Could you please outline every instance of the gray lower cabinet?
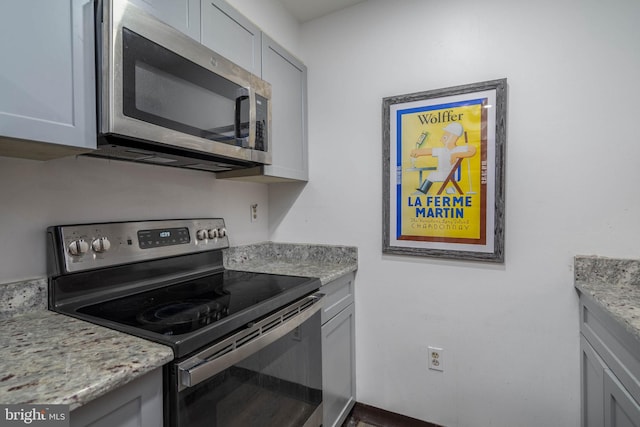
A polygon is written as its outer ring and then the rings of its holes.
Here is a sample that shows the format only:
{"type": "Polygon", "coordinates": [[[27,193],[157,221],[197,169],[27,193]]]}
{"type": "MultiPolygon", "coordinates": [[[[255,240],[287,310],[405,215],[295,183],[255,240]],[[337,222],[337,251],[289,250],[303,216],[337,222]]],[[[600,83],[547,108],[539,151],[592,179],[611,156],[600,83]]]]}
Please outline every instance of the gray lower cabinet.
{"type": "Polygon", "coordinates": [[[326,298],[322,314],[323,394],[323,427],[329,427],[341,426],[355,403],[355,334],[354,301],[354,273],[350,273],[320,288],[320,292],[325,293],[326,298]]]}
{"type": "Polygon", "coordinates": [[[581,323],[581,413],[582,427],[640,427],[640,364],[640,342],[607,312],[589,297],[583,294],[580,297],[581,323]]]}
{"type": "Polygon", "coordinates": [[[93,4],[91,0],[46,1],[5,0],[0,15],[0,51],[3,55],[0,71],[0,155],[43,160],[61,157],[91,150],[96,148],[96,126],[93,4]]]}
{"type": "Polygon", "coordinates": [[[636,400],[625,388],[611,370],[605,370],[604,385],[604,392],[605,402],[604,407],[605,427],[636,427],[640,426],[640,406],[636,400]]]}
{"type": "Polygon", "coordinates": [[[606,365],[589,344],[583,336],[581,336],[581,390],[582,412],[582,427],[597,427],[604,426],[604,374],[606,365]]]}
{"type": "Polygon", "coordinates": [[[82,406],[71,412],[70,417],[70,427],[158,427],[163,425],[163,397],[162,368],[158,368],[107,394],[82,406]]]}
{"type": "Polygon", "coordinates": [[[201,41],[200,32],[200,0],[128,0],[132,3],[185,34],[198,41],[201,41]]]}

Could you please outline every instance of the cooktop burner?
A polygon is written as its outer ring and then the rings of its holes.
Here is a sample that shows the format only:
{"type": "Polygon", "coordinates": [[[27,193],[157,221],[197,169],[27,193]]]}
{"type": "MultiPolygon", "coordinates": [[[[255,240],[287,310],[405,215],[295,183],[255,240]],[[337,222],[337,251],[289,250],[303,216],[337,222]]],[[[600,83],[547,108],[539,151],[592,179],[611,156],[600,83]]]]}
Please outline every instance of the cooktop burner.
{"type": "Polygon", "coordinates": [[[228,314],[228,307],[224,306],[213,300],[193,300],[188,299],[161,304],[150,308],[140,313],[137,317],[139,324],[161,333],[171,335],[176,334],[180,334],[195,330],[220,319],[228,314]]]}

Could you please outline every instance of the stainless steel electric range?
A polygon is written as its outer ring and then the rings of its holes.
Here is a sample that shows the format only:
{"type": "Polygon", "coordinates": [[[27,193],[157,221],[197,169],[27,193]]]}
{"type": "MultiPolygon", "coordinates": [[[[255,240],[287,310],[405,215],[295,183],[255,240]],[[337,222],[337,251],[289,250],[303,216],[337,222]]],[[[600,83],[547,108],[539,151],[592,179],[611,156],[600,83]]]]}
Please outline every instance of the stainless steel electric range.
{"type": "Polygon", "coordinates": [[[322,424],[322,391],[320,309],[322,304],[319,279],[228,270],[224,268],[222,251],[230,246],[223,219],[199,219],[141,221],[53,226],[48,229],[49,267],[49,306],[51,310],[170,346],[174,350],[175,360],[164,367],[165,426],[179,427],[276,426],[318,426],[322,424]]]}

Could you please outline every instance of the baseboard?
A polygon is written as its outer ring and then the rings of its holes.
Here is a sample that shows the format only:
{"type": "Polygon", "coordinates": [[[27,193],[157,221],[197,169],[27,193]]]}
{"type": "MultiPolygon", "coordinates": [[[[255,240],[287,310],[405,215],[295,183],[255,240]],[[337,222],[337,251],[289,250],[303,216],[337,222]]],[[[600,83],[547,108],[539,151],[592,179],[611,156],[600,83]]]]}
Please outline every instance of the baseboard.
{"type": "Polygon", "coordinates": [[[444,427],[439,425],[427,422],[388,411],[375,407],[356,402],[352,410],[349,419],[355,422],[354,426],[359,421],[380,426],[389,427],[444,427]]]}

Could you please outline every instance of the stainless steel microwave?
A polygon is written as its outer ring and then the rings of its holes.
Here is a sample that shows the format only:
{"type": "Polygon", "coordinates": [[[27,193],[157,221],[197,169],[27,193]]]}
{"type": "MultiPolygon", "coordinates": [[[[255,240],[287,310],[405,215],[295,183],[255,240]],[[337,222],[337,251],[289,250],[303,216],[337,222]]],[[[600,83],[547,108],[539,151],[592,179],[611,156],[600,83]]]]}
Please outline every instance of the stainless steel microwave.
{"type": "Polygon", "coordinates": [[[115,159],[218,172],[271,163],[271,85],[125,0],[103,0],[96,3],[96,45],[98,88],[98,149],[88,155],[115,159]]]}

